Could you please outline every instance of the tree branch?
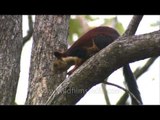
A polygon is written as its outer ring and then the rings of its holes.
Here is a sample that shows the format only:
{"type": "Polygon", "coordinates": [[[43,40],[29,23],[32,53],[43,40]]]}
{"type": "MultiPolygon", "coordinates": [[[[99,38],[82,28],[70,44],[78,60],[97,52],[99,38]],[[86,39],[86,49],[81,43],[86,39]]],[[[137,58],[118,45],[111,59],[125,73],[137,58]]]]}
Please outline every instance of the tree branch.
{"type": "Polygon", "coordinates": [[[123,37],[125,37],[129,36],[134,35],[138,27],[140,22],[143,17],[143,15],[134,15],[128,27],[123,35],[123,37]]]}
{"type": "MultiPolygon", "coordinates": [[[[133,93],[142,104],[143,104],[142,101],[140,93],[138,89],[138,84],[137,86],[136,80],[130,67],[129,64],[127,64],[123,67],[123,71],[126,83],[127,83],[128,89],[129,91],[133,93]]],[[[136,31],[143,16],[136,15],[134,16],[133,17],[127,29],[123,35],[123,38],[125,35],[125,37],[129,36],[134,35],[136,31]]],[[[131,96],[132,104],[136,105],[137,104],[138,104],[136,100],[132,97],[131,96]]]]}
{"type": "Polygon", "coordinates": [[[140,77],[143,73],[145,73],[148,69],[153,63],[157,58],[158,57],[153,57],[149,59],[143,67],[139,68],[136,69],[134,73],[134,74],[136,78],[136,79],[140,77]]]}
{"type": "Polygon", "coordinates": [[[102,83],[101,85],[104,97],[105,97],[105,100],[107,105],[111,105],[108,94],[106,87],[106,84],[102,83]]]}
{"type": "MultiPolygon", "coordinates": [[[[132,20],[130,22],[130,24],[129,24],[127,29],[123,35],[123,38],[125,36],[126,37],[132,35],[134,35],[142,18],[144,16],[140,16],[134,15],[136,16],[133,16],[132,20]]],[[[125,65],[124,68],[124,70],[129,69],[131,72],[130,66],[129,65],[125,65]]],[[[127,95],[124,97],[126,101],[128,97],[128,96],[127,92],[125,95],[127,95]]],[[[133,81],[132,79],[134,79],[134,75],[133,78],[129,78],[133,81]]],[[[124,99],[123,100],[119,100],[125,102],[124,99]]]]}
{"type": "Polygon", "coordinates": [[[116,104],[117,105],[125,105],[126,102],[129,96],[126,91],[118,101],[116,104]]]}
{"type": "Polygon", "coordinates": [[[109,45],[105,48],[93,56],[77,69],[72,75],[62,82],[52,94],[51,96],[46,103],[47,105],[54,104],[75,104],[84,96],[87,91],[95,85],[104,81],[104,79],[108,77],[114,71],[128,63],[140,60],[147,58],[156,56],[160,55],[160,31],[156,31],[151,33],[140,35],[127,37],[119,38],[114,42],[109,45]]]}
{"type": "Polygon", "coordinates": [[[108,82],[104,81],[103,83],[105,83],[105,84],[114,86],[118,88],[131,95],[140,106],[141,104],[141,102],[133,95],[135,94],[133,94],[128,90],[118,85],[108,82]]]}
{"type": "Polygon", "coordinates": [[[27,32],[27,34],[23,39],[23,45],[30,39],[33,33],[33,24],[32,15],[28,15],[28,19],[29,29],[27,32]]]}
{"type": "MultiPolygon", "coordinates": [[[[153,57],[151,58],[150,58],[142,68],[138,68],[134,71],[134,75],[136,79],[137,81],[138,79],[142,74],[148,70],[148,69],[157,58],[158,57],[153,57]]],[[[120,105],[125,104],[125,103],[128,98],[128,94],[126,93],[124,93],[117,103],[117,105],[120,105]]]]}

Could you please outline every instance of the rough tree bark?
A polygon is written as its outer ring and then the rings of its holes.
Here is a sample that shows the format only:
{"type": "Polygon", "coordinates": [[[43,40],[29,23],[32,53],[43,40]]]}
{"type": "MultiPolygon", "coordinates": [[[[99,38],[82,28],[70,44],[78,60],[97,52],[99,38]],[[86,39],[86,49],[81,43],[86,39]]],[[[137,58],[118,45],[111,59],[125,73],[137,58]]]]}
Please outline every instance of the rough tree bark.
{"type": "Polygon", "coordinates": [[[54,52],[55,51],[62,51],[62,52],[67,49],[67,40],[69,24],[69,16],[61,16],[45,15],[43,16],[36,16],[33,37],[33,44],[31,60],[31,64],[29,78],[29,87],[28,94],[26,102],[26,104],[32,104],[36,105],[41,104],[45,104],[48,98],[51,94],[64,79],[67,73],[63,73],[58,75],[54,73],[53,68],[54,52]]]}
{"type": "Polygon", "coordinates": [[[125,64],[140,60],[151,57],[160,55],[160,31],[156,31],[151,33],[146,34],[127,37],[122,37],[118,39],[95,55],[88,60],[75,71],[72,75],[62,82],[52,94],[46,104],[48,105],[53,104],[75,104],[85,95],[87,91],[95,85],[102,82],[106,78],[113,72],[119,68],[125,65],[125,64]]]}
{"type": "Polygon", "coordinates": [[[3,105],[7,105],[14,104],[16,93],[19,76],[20,70],[20,57],[22,49],[23,44],[22,37],[22,16],[16,15],[1,15],[0,18],[0,104],[3,105]]]}

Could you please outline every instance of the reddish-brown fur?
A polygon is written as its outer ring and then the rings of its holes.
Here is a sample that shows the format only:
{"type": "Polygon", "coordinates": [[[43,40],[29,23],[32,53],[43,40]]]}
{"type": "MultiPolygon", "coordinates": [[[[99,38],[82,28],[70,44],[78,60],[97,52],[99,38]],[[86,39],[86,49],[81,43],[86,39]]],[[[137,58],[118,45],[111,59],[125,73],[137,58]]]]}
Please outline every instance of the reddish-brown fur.
{"type": "Polygon", "coordinates": [[[79,38],[67,51],[63,53],[55,52],[55,56],[59,59],[58,60],[54,62],[55,71],[56,70],[60,70],[59,67],[62,68],[63,68],[62,72],[63,71],[67,70],[71,65],[75,65],[75,68],[74,68],[68,73],[69,75],[73,73],[78,67],[90,57],[99,51],[119,37],[119,35],[117,31],[112,28],[108,27],[101,26],[93,29],[89,31],[79,38]],[[63,58],[68,58],[66,57],[70,57],[69,59],[65,59],[63,58]],[[62,67],[59,66],[64,66],[62,67]]]}
{"type": "Polygon", "coordinates": [[[96,36],[100,34],[109,35],[114,37],[115,36],[116,36],[115,39],[117,38],[117,34],[120,35],[116,32],[118,31],[116,31],[112,28],[104,26],[99,26],[101,27],[97,27],[89,31],[82,36],[68,49],[66,53],[68,55],[77,47],[81,47],[85,46],[88,47],[92,45],[92,39],[96,36]]]}

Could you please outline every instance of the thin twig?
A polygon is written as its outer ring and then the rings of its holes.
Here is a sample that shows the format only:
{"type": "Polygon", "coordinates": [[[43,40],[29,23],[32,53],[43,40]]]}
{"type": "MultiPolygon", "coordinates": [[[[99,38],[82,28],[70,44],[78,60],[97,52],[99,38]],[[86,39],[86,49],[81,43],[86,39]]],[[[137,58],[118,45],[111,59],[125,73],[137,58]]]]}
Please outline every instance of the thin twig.
{"type": "MultiPolygon", "coordinates": [[[[148,69],[153,63],[156,59],[158,57],[152,57],[154,58],[150,58],[143,67],[140,68],[135,70],[134,73],[134,75],[135,77],[137,81],[139,77],[148,70],[148,69]]],[[[125,104],[125,103],[128,98],[128,94],[126,93],[124,93],[117,103],[117,105],[120,105],[125,104]]]]}
{"type": "Polygon", "coordinates": [[[23,45],[30,39],[33,33],[33,24],[32,15],[28,15],[28,19],[29,31],[28,29],[27,34],[23,39],[23,45]]]}
{"type": "Polygon", "coordinates": [[[141,102],[132,94],[134,93],[132,93],[128,90],[118,85],[108,82],[104,81],[103,83],[105,84],[114,86],[126,92],[131,95],[138,104],[141,105],[141,102]]]}
{"type": "Polygon", "coordinates": [[[103,83],[101,84],[103,92],[105,99],[107,105],[111,105],[109,98],[108,93],[106,89],[106,84],[103,83]]]}
{"type": "Polygon", "coordinates": [[[129,96],[127,92],[126,91],[118,101],[116,104],[117,105],[125,105],[127,100],[129,96]]]}
{"type": "Polygon", "coordinates": [[[157,58],[158,57],[153,57],[149,59],[143,67],[139,68],[137,68],[134,72],[135,78],[137,79],[139,77],[148,70],[148,69],[153,63],[157,58]]]}

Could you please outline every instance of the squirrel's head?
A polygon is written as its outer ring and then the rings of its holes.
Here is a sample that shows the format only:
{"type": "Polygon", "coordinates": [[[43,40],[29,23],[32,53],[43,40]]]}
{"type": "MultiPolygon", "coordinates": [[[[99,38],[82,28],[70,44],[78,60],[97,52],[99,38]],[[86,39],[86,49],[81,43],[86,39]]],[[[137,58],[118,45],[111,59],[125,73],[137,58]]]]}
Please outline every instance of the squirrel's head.
{"type": "Polygon", "coordinates": [[[58,60],[55,60],[53,64],[54,70],[56,72],[62,72],[67,71],[68,67],[67,62],[63,60],[63,53],[58,52],[54,52],[54,54],[57,59],[58,60]]]}

